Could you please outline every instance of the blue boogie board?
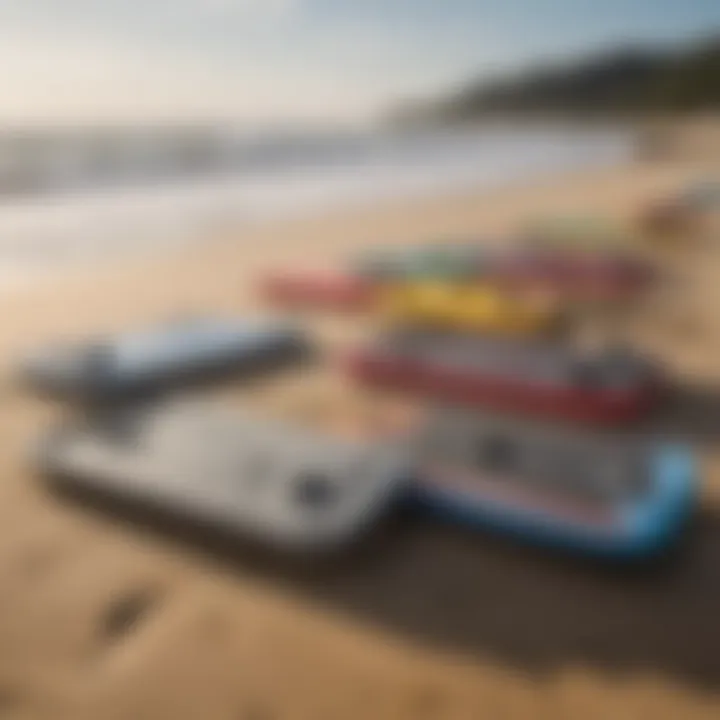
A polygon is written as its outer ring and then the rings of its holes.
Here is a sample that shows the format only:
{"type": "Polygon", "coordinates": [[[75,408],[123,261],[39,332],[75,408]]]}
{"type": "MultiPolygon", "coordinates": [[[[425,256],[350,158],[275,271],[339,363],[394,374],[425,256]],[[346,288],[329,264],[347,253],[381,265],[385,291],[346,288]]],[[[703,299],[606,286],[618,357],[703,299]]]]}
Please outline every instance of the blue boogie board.
{"type": "Polygon", "coordinates": [[[237,320],[200,318],[176,322],[106,340],[96,340],[76,345],[50,347],[33,355],[22,366],[22,374],[34,388],[53,395],[101,398],[155,389],[224,370],[259,370],[269,365],[299,360],[309,354],[310,344],[300,331],[283,326],[237,320]]]}
{"type": "Polygon", "coordinates": [[[613,439],[502,418],[454,410],[437,412],[419,435],[416,461],[418,466],[414,497],[424,507],[450,520],[511,535],[525,541],[615,560],[639,560],[662,553],[678,538],[695,504],[697,479],[693,457],[683,448],[649,442],[613,439]]]}
{"type": "Polygon", "coordinates": [[[119,408],[51,431],[40,444],[39,470],[60,488],[97,496],[124,505],[136,506],[227,535],[244,537],[270,549],[293,554],[326,554],[358,540],[405,494],[408,477],[406,443],[365,438],[344,439],[266,419],[216,403],[179,402],[119,408]]]}

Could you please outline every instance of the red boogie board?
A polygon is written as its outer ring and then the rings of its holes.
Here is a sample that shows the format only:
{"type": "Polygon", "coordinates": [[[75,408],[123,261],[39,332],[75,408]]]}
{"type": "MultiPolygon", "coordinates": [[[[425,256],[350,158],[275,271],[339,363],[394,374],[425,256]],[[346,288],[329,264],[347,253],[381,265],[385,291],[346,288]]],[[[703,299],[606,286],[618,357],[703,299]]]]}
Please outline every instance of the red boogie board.
{"type": "Polygon", "coordinates": [[[496,260],[492,272],[498,281],[512,287],[518,288],[536,286],[569,294],[578,299],[601,300],[626,299],[635,295],[647,287],[654,277],[649,268],[640,263],[626,259],[600,255],[585,256],[561,251],[545,250],[537,251],[529,250],[509,254],[496,260]]]}
{"type": "Polygon", "coordinates": [[[280,272],[268,275],[262,282],[262,293],[271,301],[285,305],[325,307],[333,309],[352,310],[362,310],[369,306],[373,296],[373,283],[340,272],[322,271],[299,271],[297,272],[280,272]]]}
{"type": "Polygon", "coordinates": [[[348,361],[348,370],[353,377],[366,383],[413,392],[435,398],[442,401],[606,425],[619,424],[641,418],[651,410],[662,390],[658,374],[647,362],[628,354],[612,353],[581,355],[560,347],[499,340],[494,338],[405,333],[386,338],[373,347],[352,354],[348,361]]]}

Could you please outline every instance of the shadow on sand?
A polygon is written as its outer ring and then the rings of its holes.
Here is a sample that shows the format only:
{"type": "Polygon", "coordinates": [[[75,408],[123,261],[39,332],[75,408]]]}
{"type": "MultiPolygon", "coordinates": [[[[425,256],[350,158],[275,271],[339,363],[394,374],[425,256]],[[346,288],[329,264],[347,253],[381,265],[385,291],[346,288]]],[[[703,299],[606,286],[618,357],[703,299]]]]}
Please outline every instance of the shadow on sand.
{"type": "MultiPolygon", "coordinates": [[[[609,567],[509,543],[506,539],[436,523],[427,519],[401,515],[387,522],[357,548],[334,557],[308,563],[273,557],[241,541],[142,509],[72,492],[73,499],[92,509],[108,512],[142,532],[161,533],[189,549],[218,558],[229,567],[277,583],[282,589],[312,599],[322,607],[354,617],[433,648],[455,651],[510,666],[531,675],[542,675],[577,663],[611,673],[655,672],[710,692],[720,690],[720,512],[701,511],[683,545],[670,557],[649,567],[609,567]]],[[[67,486],[54,486],[67,496],[67,486]]]]}
{"type": "Polygon", "coordinates": [[[676,386],[670,390],[653,416],[639,425],[637,429],[641,432],[691,444],[700,448],[720,442],[720,385],[683,384],[676,386]]]}
{"type": "MultiPolygon", "coordinates": [[[[214,528],[199,528],[142,508],[118,504],[116,500],[76,493],[61,481],[52,487],[87,506],[129,522],[135,530],[167,535],[187,548],[204,552],[247,574],[256,574],[334,611],[356,617],[430,647],[455,651],[506,665],[535,676],[578,664],[610,673],[653,672],[708,691],[720,692],[720,508],[704,508],[697,514],[681,547],[671,556],[649,567],[611,567],[514,544],[506,539],[438,523],[401,512],[350,553],[309,563],[271,557],[234,537],[219,536],[214,528]]],[[[686,387],[675,390],[656,417],[644,424],[638,431],[704,446],[720,438],[720,388],[686,387]]]]}

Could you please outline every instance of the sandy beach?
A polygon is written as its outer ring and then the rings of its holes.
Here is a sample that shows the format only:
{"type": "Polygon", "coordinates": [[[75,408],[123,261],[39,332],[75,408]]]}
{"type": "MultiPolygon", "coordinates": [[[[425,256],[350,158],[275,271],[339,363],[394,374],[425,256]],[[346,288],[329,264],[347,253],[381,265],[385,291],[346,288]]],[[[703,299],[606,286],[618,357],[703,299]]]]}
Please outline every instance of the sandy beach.
{"type": "MultiPolygon", "coordinates": [[[[383,539],[338,567],[291,573],[51,497],[29,468],[28,451],[42,428],[65,410],[32,398],[17,385],[12,371],[23,352],[50,339],[138,326],[186,312],[267,312],[254,293],[256,272],[278,265],[326,264],[371,247],[468,234],[497,239],[527,216],[564,211],[600,211],[621,219],[631,217],[640,205],[709,170],[703,164],[667,160],[564,175],[537,185],[395,203],[244,230],[228,228],[204,244],[114,268],[105,266],[9,291],[0,297],[2,381],[0,472],[0,718],[67,720],[460,720],[538,718],[554,720],[715,718],[720,714],[720,472],[717,455],[720,420],[719,315],[720,246],[707,239],[665,250],[659,260],[678,273],[683,289],[623,319],[623,328],[638,344],[662,357],[688,388],[676,430],[696,445],[703,459],[703,507],[684,550],[666,566],[637,574],[611,571],[425,521],[408,519],[384,531],[383,539]]],[[[311,388],[344,412],[357,398],[325,367],[313,372],[311,388]]],[[[288,377],[253,388],[253,400],[283,414],[287,386],[308,385],[308,378],[288,377]]],[[[316,323],[329,345],[359,330],[342,320],[316,323]]],[[[242,398],[247,390],[233,384],[214,391],[242,398]]]]}

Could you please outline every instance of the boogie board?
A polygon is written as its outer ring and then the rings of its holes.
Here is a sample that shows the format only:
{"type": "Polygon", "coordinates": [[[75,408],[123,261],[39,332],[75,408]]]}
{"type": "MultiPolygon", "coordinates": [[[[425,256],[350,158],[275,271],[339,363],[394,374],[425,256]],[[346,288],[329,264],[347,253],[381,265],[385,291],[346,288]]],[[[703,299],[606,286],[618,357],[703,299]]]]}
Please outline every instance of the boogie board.
{"type": "Polygon", "coordinates": [[[578,431],[564,432],[545,426],[454,410],[439,411],[428,423],[417,439],[418,473],[415,495],[420,505],[452,521],[508,534],[529,542],[612,559],[625,560],[646,558],[667,549],[679,536],[696,501],[696,473],[691,453],[680,447],[624,438],[603,438],[578,431]]]}
{"type": "Polygon", "coordinates": [[[524,246],[513,249],[498,257],[495,263],[493,273],[497,281],[507,287],[519,289],[533,287],[539,287],[554,291],[567,299],[606,301],[630,299],[646,290],[655,281],[655,273],[647,264],[635,258],[601,251],[593,253],[577,253],[564,248],[524,246]]]}
{"type": "Polygon", "coordinates": [[[353,311],[370,309],[374,295],[374,287],[372,283],[352,275],[339,272],[315,271],[287,271],[271,273],[262,279],[261,293],[273,303],[293,307],[311,307],[353,311]]]}
{"type": "Polygon", "coordinates": [[[112,338],[91,340],[77,344],[51,346],[32,355],[21,367],[22,374],[31,385],[40,391],[62,396],[106,397],[153,389],[223,370],[257,370],[271,364],[295,361],[309,353],[309,343],[302,333],[294,329],[276,325],[236,320],[199,318],[184,320],[112,338]]]}
{"type": "Polygon", "coordinates": [[[381,251],[365,255],[354,262],[352,270],[357,275],[372,281],[407,281],[428,279],[445,280],[469,280],[482,277],[492,266],[492,257],[480,243],[475,241],[446,241],[390,251],[381,251]]]}
{"type": "Polygon", "coordinates": [[[382,336],[373,345],[349,354],[347,366],[352,376],[365,383],[408,391],[449,402],[567,420],[609,424],[626,422],[640,418],[650,412],[662,393],[663,380],[658,369],[647,360],[626,351],[582,353],[554,343],[512,341],[493,337],[406,331],[382,336]]]}
{"type": "Polygon", "coordinates": [[[275,550],[301,553],[322,553],[352,542],[372,527],[396,501],[409,475],[402,443],[336,438],[328,434],[257,417],[248,412],[209,403],[177,402],[133,409],[118,409],[76,425],[52,431],[40,445],[40,470],[64,488],[89,493],[122,503],[138,506],[227,534],[244,537],[275,550]]]}
{"type": "Polygon", "coordinates": [[[567,308],[555,298],[545,293],[532,295],[518,295],[506,292],[490,285],[425,281],[391,284],[378,293],[377,308],[380,318],[395,326],[473,333],[482,333],[516,337],[559,334],[567,330],[568,317],[567,308]]]}

